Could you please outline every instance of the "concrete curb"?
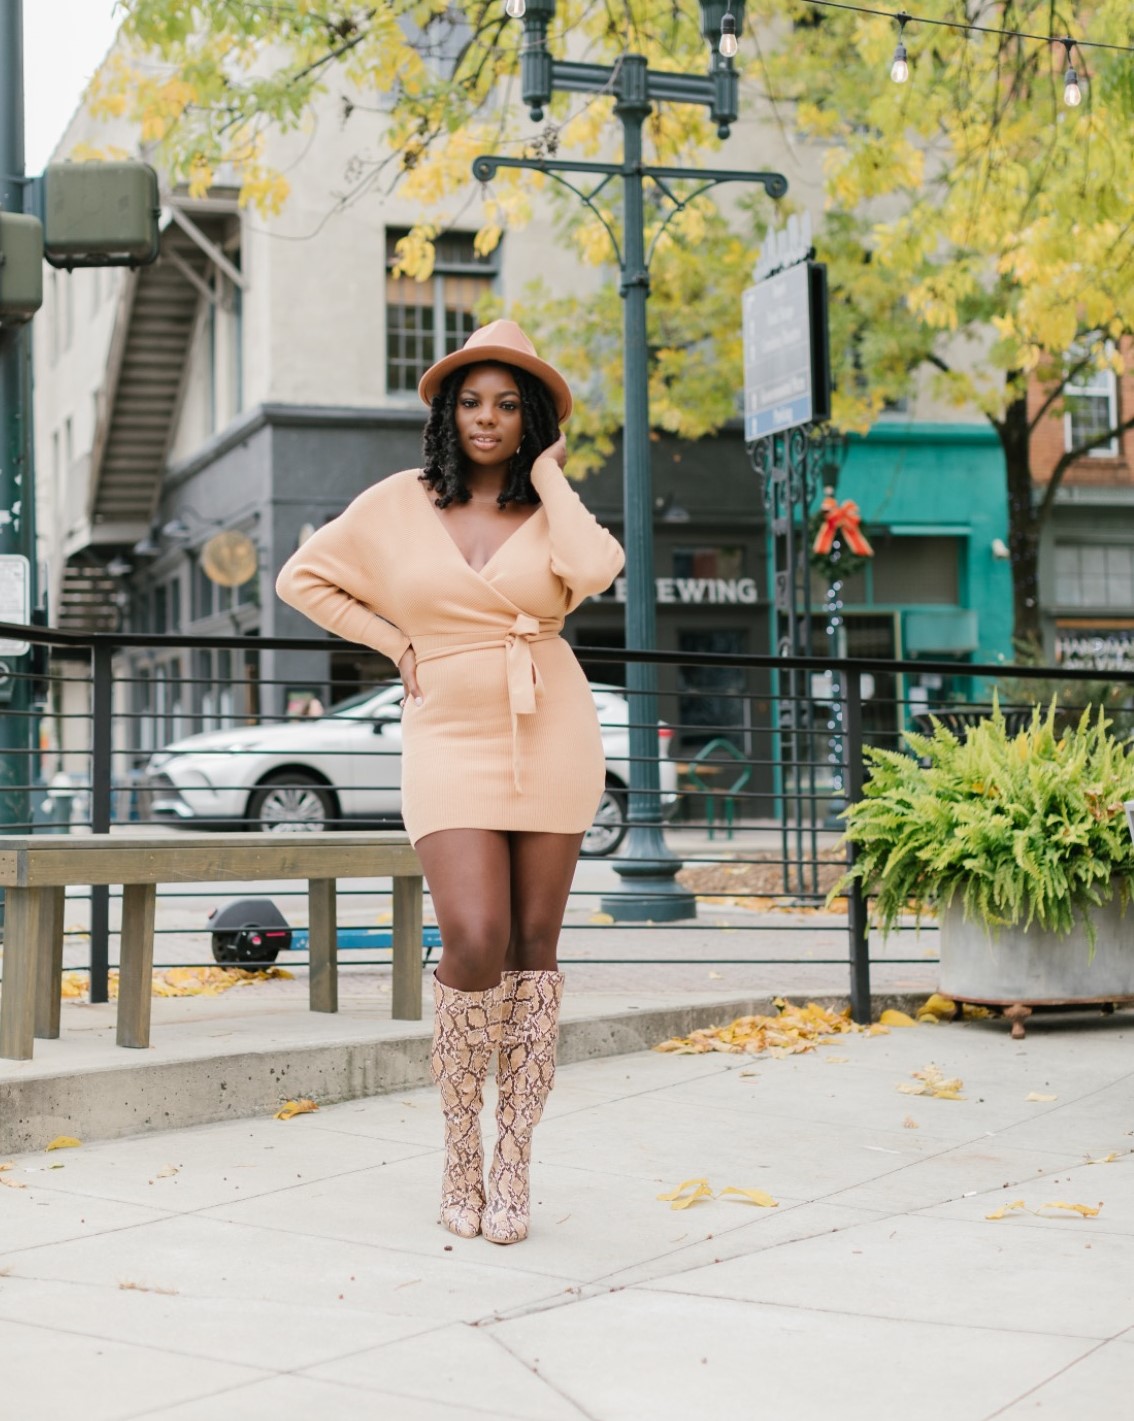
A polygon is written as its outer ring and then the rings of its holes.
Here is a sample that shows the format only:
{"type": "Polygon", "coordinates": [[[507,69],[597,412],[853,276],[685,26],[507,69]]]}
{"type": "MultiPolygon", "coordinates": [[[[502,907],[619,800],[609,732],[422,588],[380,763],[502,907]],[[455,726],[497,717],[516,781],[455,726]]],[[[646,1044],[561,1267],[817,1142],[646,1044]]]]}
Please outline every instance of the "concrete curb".
{"type": "MultiPolygon", "coordinates": [[[[423,1023],[400,1036],[279,1046],[170,1061],[135,1060],[96,1069],[0,1081],[0,1156],[36,1151],[58,1135],[72,1135],[87,1142],[269,1114],[288,1098],[309,1097],[324,1105],[429,1085],[429,1026],[423,1023]]],[[[774,1012],[771,997],[744,997],[682,1007],[638,1010],[631,1008],[562,1022],[558,1058],[562,1064],[645,1051],[666,1039],[742,1016],[774,1012]]],[[[924,993],[873,995],[872,1017],[889,1007],[912,1011],[926,999],[924,993]]],[[[848,1002],[844,995],[811,996],[819,1004],[840,1009],[848,1002]]]]}

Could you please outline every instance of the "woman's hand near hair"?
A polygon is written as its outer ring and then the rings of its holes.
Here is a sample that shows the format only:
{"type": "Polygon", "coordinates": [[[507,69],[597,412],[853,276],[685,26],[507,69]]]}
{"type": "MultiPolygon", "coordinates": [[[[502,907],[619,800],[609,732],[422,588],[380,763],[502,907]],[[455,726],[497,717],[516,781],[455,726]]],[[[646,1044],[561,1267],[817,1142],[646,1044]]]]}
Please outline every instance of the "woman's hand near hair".
{"type": "Polygon", "coordinates": [[[420,706],[423,702],[423,697],[416,676],[416,656],[412,644],[402,656],[398,663],[398,669],[403,685],[406,700],[412,698],[415,704],[420,706]]]}
{"type": "Polygon", "coordinates": [[[565,469],[567,450],[565,437],[561,432],[556,441],[537,457],[542,458],[551,458],[556,462],[561,470],[565,469]]]}

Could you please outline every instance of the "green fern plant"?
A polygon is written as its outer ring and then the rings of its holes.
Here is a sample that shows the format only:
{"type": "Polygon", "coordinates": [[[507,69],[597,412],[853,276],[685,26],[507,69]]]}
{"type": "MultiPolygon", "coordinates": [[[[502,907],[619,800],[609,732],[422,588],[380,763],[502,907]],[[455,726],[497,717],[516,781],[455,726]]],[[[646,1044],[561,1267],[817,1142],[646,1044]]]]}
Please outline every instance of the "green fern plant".
{"type": "Polygon", "coordinates": [[[935,720],[933,735],[905,734],[912,755],[874,748],[865,751],[871,769],[862,799],[845,810],[845,839],[857,846],[856,864],[832,891],[833,898],[857,879],[874,899],[874,920],[887,933],[905,914],[941,910],[959,896],[966,918],[979,920],[993,928],[1037,925],[1065,935],[1082,921],[1093,949],[1095,934],[1089,911],[1119,894],[1124,907],[1134,866],[1134,846],[1124,817],[1123,802],[1134,798],[1134,756],[1108,733],[1109,723],[1102,712],[1085,712],[1074,728],[1060,728],[1054,701],[1045,716],[1036,707],[1029,728],[1010,736],[997,701],[991,716],[970,729],[963,740],[935,720]]]}

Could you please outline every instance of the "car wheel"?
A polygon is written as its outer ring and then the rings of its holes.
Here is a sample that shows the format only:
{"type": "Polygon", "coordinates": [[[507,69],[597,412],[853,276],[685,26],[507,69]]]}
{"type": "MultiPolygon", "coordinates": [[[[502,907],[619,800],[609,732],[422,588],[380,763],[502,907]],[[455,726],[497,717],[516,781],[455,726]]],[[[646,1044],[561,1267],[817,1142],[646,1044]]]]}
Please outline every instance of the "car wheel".
{"type": "Polygon", "coordinates": [[[582,855],[588,857],[600,857],[614,853],[624,839],[626,831],[627,799],[625,792],[608,785],[604,791],[591,827],[585,833],[581,850],[582,855]]]}
{"type": "Polygon", "coordinates": [[[250,799],[247,814],[250,829],[278,833],[305,832],[321,832],[330,828],[335,816],[335,803],[331,792],[312,776],[295,771],[269,779],[259,786],[250,799]]]}

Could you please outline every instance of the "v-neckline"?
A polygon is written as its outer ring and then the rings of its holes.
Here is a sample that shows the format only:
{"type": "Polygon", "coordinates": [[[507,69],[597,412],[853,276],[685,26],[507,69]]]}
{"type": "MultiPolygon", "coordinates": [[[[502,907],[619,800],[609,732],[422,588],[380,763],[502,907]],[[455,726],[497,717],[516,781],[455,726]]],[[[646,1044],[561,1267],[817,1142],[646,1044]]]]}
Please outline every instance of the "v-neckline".
{"type": "Polygon", "coordinates": [[[458,558],[472,574],[485,580],[486,571],[503,551],[522,530],[536,518],[539,512],[539,505],[534,509],[531,514],[516,526],[478,570],[468,561],[450,530],[445,525],[445,520],[440,510],[436,508],[433,502],[434,491],[427,484],[420,484],[425,494],[427,510],[458,558]]]}

